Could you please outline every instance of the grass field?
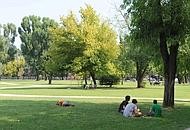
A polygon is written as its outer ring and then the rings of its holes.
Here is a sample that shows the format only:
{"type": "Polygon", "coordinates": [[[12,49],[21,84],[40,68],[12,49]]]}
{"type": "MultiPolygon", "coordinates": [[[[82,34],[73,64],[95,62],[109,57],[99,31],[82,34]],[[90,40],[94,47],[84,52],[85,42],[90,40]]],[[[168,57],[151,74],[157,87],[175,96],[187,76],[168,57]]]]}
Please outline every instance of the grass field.
{"type": "MultiPolygon", "coordinates": [[[[67,96],[95,96],[114,97],[112,98],[67,98],[66,100],[76,105],[73,107],[64,108],[54,105],[59,98],[55,97],[43,97],[39,98],[31,97],[14,97],[0,96],[0,130],[70,130],[183,130],[186,128],[190,127],[189,119],[190,111],[190,101],[176,101],[175,109],[163,109],[163,117],[161,118],[146,117],[136,118],[126,118],[119,114],[117,111],[118,106],[124,96],[128,94],[133,97],[152,98],[163,98],[163,86],[148,86],[142,89],[135,89],[135,82],[126,82],[123,86],[119,85],[112,88],[106,88],[100,87],[95,90],[90,89],[88,90],[81,89],[81,81],[54,81],[52,85],[48,85],[46,81],[38,81],[40,82],[25,80],[4,80],[0,82],[0,94],[15,94],[34,95],[67,96]]],[[[181,99],[190,99],[190,85],[176,85],[176,98],[181,99]]],[[[151,106],[151,100],[143,100],[139,100],[138,105],[145,114],[151,106]]]]}
{"type": "MultiPolygon", "coordinates": [[[[123,97],[127,94],[128,94],[134,97],[138,97],[159,98],[163,98],[163,92],[164,90],[162,85],[152,86],[151,87],[148,83],[146,87],[147,88],[137,89],[136,88],[136,83],[134,82],[127,82],[123,85],[118,85],[111,88],[107,87],[99,87],[96,90],[92,89],[87,90],[81,89],[81,81],[53,81],[53,85],[48,85],[47,81],[43,81],[23,80],[2,80],[4,81],[0,81],[0,93],[19,94],[25,94],[40,95],[44,95],[71,96],[69,95],[78,96],[106,96],[123,97]]],[[[190,89],[190,85],[176,85],[175,90],[175,98],[189,98],[190,100],[190,93],[189,95],[190,89]]]]}

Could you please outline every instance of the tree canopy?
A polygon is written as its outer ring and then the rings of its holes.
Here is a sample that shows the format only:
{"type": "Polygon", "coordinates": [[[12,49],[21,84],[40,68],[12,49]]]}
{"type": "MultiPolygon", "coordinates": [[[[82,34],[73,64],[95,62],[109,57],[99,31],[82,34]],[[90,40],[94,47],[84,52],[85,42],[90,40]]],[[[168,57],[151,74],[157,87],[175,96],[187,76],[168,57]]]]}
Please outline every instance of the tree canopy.
{"type": "Polygon", "coordinates": [[[144,43],[148,43],[147,46],[152,46],[158,43],[159,47],[156,51],[160,51],[163,60],[164,70],[164,77],[165,83],[164,98],[163,105],[167,107],[174,107],[174,84],[177,65],[176,61],[177,61],[178,48],[183,42],[189,34],[190,22],[190,2],[187,0],[124,0],[124,5],[123,3],[122,8],[126,9],[126,14],[131,18],[131,22],[130,27],[131,31],[130,33],[134,39],[139,39],[140,41],[144,41],[144,43]]]}
{"type": "Polygon", "coordinates": [[[14,46],[15,38],[17,35],[16,26],[12,23],[8,23],[6,24],[0,25],[0,49],[1,47],[0,54],[0,60],[1,60],[0,62],[5,63],[15,58],[15,53],[16,55],[17,51],[15,44],[14,46]]]}
{"type": "Polygon", "coordinates": [[[18,28],[18,31],[20,35],[20,38],[22,42],[21,47],[22,53],[26,60],[27,64],[31,65],[35,71],[37,77],[36,78],[38,81],[39,79],[39,75],[42,70],[42,56],[43,54],[49,47],[50,42],[48,29],[51,27],[53,28],[57,26],[58,24],[53,20],[47,17],[41,18],[37,16],[31,15],[33,16],[27,16],[22,19],[21,27],[18,28]]]}
{"type": "Polygon", "coordinates": [[[86,8],[81,8],[80,11],[81,20],[78,20],[75,15],[71,12],[68,16],[61,18],[61,27],[51,30],[53,42],[51,45],[49,52],[50,56],[57,64],[61,64],[61,68],[69,69],[77,73],[81,72],[85,74],[89,73],[93,80],[95,86],[96,86],[96,82],[95,78],[96,74],[101,74],[99,73],[105,72],[105,69],[114,71],[115,66],[113,62],[117,57],[119,51],[116,38],[117,40],[116,34],[109,24],[105,21],[101,20],[94,10],[91,6],[87,5],[86,8]]]}

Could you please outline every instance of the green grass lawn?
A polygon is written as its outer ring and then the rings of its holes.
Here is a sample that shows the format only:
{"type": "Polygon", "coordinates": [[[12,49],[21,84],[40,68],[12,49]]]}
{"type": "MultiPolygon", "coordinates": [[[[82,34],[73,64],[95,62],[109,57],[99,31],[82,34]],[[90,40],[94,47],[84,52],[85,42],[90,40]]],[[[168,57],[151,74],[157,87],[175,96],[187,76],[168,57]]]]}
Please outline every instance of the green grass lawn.
{"type": "MultiPolygon", "coordinates": [[[[190,126],[189,121],[190,110],[189,112],[190,105],[187,103],[180,104],[182,103],[177,104],[176,108],[173,110],[164,109],[162,118],[145,117],[135,118],[126,118],[121,115],[117,112],[118,103],[113,103],[109,101],[107,103],[96,100],[97,101],[72,101],[75,105],[75,107],[70,107],[66,108],[57,106],[55,105],[55,101],[41,100],[1,100],[0,105],[0,128],[3,130],[11,130],[9,129],[18,130],[65,130],[125,130],[162,130],[160,129],[167,130],[182,130],[190,126]]],[[[147,107],[151,104],[140,102],[139,105],[143,111],[147,111],[147,107]]]]}
{"type": "MultiPolygon", "coordinates": [[[[176,102],[175,109],[163,109],[163,117],[161,118],[146,117],[134,118],[128,118],[124,117],[117,112],[118,106],[122,99],[118,98],[108,99],[83,99],[71,98],[65,99],[76,105],[74,107],[70,107],[66,108],[57,106],[55,104],[58,98],[40,98],[4,97],[0,97],[0,129],[3,130],[183,130],[186,128],[190,127],[189,119],[190,111],[190,102],[176,102]]],[[[54,81],[52,85],[47,85],[47,82],[41,81],[40,82],[32,81],[20,80],[16,81],[10,80],[0,81],[0,94],[21,94],[44,95],[58,95],[63,96],[67,95],[74,96],[78,95],[89,96],[110,96],[123,97],[128,94],[134,97],[138,97],[163,98],[163,86],[148,86],[142,89],[135,89],[135,83],[129,82],[122,86],[115,86],[112,88],[99,88],[95,90],[87,90],[81,89],[80,84],[78,84],[78,81],[63,81],[65,82],[58,81],[54,81]],[[20,87],[26,87],[24,88],[18,88],[20,87]]],[[[176,98],[183,98],[190,99],[190,96],[186,93],[189,93],[190,89],[189,85],[184,86],[176,85],[176,98]]],[[[139,101],[138,105],[144,114],[149,110],[151,104],[151,100],[137,100],[139,101]]]]}
{"type": "MultiPolygon", "coordinates": [[[[4,81],[0,81],[0,94],[7,94],[5,93],[14,94],[25,94],[38,95],[67,96],[106,96],[123,97],[128,94],[134,97],[138,97],[157,98],[163,98],[163,91],[164,93],[163,85],[151,86],[147,83],[147,84],[146,88],[136,89],[136,83],[134,82],[127,82],[123,85],[118,85],[111,88],[107,87],[99,87],[96,90],[92,89],[87,90],[81,89],[81,81],[61,81],[59,80],[55,81],[54,80],[52,85],[48,85],[48,82],[46,81],[23,80],[22,80],[2,80],[4,81]],[[23,88],[18,88],[20,87],[25,87],[23,88]]],[[[190,89],[190,85],[176,85],[175,90],[175,98],[182,98],[182,99],[186,98],[190,99],[190,93],[189,95],[190,89]]]]}

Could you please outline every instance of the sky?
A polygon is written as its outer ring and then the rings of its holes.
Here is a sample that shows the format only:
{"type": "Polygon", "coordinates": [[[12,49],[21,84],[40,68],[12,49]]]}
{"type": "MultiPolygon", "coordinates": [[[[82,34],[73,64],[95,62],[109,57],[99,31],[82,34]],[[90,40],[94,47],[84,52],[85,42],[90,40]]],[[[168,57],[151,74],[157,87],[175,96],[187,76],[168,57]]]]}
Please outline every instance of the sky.
{"type": "MultiPolygon", "coordinates": [[[[86,3],[92,6],[102,18],[107,19],[111,20],[109,21],[114,21],[115,16],[118,14],[115,8],[115,5],[118,6],[121,4],[122,0],[1,0],[0,9],[0,24],[13,23],[18,27],[19,27],[23,17],[25,16],[34,15],[42,17],[49,17],[57,21],[58,23],[61,16],[66,16],[72,10],[75,14],[79,14],[80,7],[85,7],[86,3]]],[[[20,37],[16,37],[15,45],[19,48],[20,48],[20,44],[21,42],[19,38],[20,37]]]]}

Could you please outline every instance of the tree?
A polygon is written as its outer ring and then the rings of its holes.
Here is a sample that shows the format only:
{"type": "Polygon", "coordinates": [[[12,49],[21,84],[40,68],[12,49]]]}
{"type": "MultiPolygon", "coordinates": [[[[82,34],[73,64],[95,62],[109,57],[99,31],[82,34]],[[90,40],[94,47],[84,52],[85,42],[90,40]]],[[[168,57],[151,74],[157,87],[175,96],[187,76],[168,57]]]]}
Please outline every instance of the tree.
{"type": "MultiPolygon", "coordinates": [[[[78,57],[82,55],[84,48],[84,42],[78,37],[73,33],[75,32],[76,34],[78,30],[75,16],[73,14],[69,14],[71,15],[67,16],[66,21],[63,22],[63,18],[62,21],[63,26],[60,26],[56,28],[52,28],[49,30],[51,39],[51,43],[50,47],[48,51],[44,56],[45,60],[46,59],[44,63],[45,69],[45,70],[49,75],[50,79],[52,74],[57,74],[57,72],[66,72],[69,70],[71,71],[72,66],[75,57],[78,57]]],[[[49,83],[51,83],[51,80],[49,80],[49,83]]]]}
{"type": "Polygon", "coordinates": [[[21,77],[23,75],[24,71],[22,70],[24,70],[25,62],[24,57],[20,56],[22,57],[16,57],[15,60],[14,60],[7,62],[8,63],[4,65],[3,70],[4,75],[11,76],[17,76],[17,78],[21,77]]]}
{"type": "Polygon", "coordinates": [[[121,74],[122,82],[122,86],[124,82],[124,79],[127,77],[125,76],[130,77],[132,77],[132,75],[135,75],[135,69],[133,61],[128,58],[127,53],[128,48],[126,39],[121,36],[120,37],[120,43],[119,45],[120,49],[120,53],[117,60],[117,63],[116,63],[118,67],[121,74]]]}
{"type": "Polygon", "coordinates": [[[187,79],[190,72],[190,64],[189,66],[190,58],[189,59],[190,51],[190,38],[188,37],[185,41],[185,43],[179,47],[179,53],[178,57],[177,61],[178,59],[177,74],[178,82],[179,84],[183,83],[187,83],[188,82],[187,79]]]}
{"type": "Polygon", "coordinates": [[[5,60],[7,52],[6,45],[6,40],[1,34],[0,36],[0,61],[1,63],[5,60]]]}
{"type": "Polygon", "coordinates": [[[104,22],[101,22],[99,18],[96,14],[92,7],[88,6],[87,7],[86,9],[82,9],[80,10],[82,19],[80,26],[81,26],[83,31],[81,34],[83,39],[86,44],[86,46],[83,57],[79,57],[79,60],[81,64],[82,70],[89,72],[91,76],[95,86],[96,88],[96,82],[95,75],[96,77],[96,72],[103,73],[112,71],[112,73],[116,72],[113,61],[116,59],[119,53],[116,39],[116,35],[108,23],[104,22]]]}
{"type": "Polygon", "coordinates": [[[3,65],[0,61],[0,79],[1,81],[1,77],[3,73],[3,65]]]}
{"type": "Polygon", "coordinates": [[[5,63],[11,60],[12,58],[13,60],[17,51],[16,46],[14,46],[15,38],[17,35],[16,30],[16,26],[12,23],[6,23],[8,24],[4,24],[2,27],[0,24],[0,32],[3,32],[2,34],[0,33],[0,48],[1,46],[0,54],[0,58],[1,62],[5,63]]]}
{"type": "Polygon", "coordinates": [[[115,8],[118,13],[118,14],[116,18],[118,19],[117,23],[117,27],[119,24],[120,42],[122,45],[122,53],[120,54],[121,56],[120,58],[124,57],[122,58],[124,59],[120,59],[124,70],[125,66],[128,66],[127,68],[129,71],[129,68],[133,68],[134,72],[136,69],[136,72],[137,88],[141,88],[145,87],[145,83],[143,81],[144,78],[148,68],[150,62],[155,54],[150,51],[146,51],[149,49],[151,49],[143,45],[143,41],[142,41],[139,39],[135,39],[129,34],[130,26],[130,18],[126,15],[125,11],[115,5],[115,8]],[[129,65],[134,66],[137,68],[132,67],[128,67],[130,66],[129,65]]]}
{"type": "Polygon", "coordinates": [[[130,36],[126,36],[126,38],[125,38],[127,43],[126,44],[127,48],[126,51],[126,55],[124,55],[128,58],[127,59],[131,61],[135,64],[136,68],[136,76],[137,84],[137,88],[142,88],[146,85],[143,82],[143,80],[147,71],[149,64],[152,59],[153,55],[150,50],[148,53],[148,49],[151,49],[146,47],[147,46],[142,47],[143,45],[139,39],[132,39],[132,37],[130,36]]]}
{"type": "Polygon", "coordinates": [[[11,60],[10,59],[10,58],[14,58],[14,56],[16,52],[16,47],[14,45],[15,38],[17,35],[16,31],[16,27],[15,25],[11,23],[6,23],[8,24],[0,25],[0,67],[1,65],[0,74],[0,78],[3,72],[3,66],[5,65],[2,65],[6,63],[11,60]]]}
{"type": "Polygon", "coordinates": [[[92,78],[95,88],[97,84],[96,81],[96,74],[105,72],[105,70],[110,70],[114,66],[113,62],[117,57],[119,52],[116,39],[116,35],[108,23],[105,21],[102,22],[99,17],[96,13],[91,6],[87,5],[86,9],[81,8],[80,12],[81,16],[81,21],[78,20],[72,12],[66,17],[62,17],[61,20],[62,26],[56,29],[52,30],[52,36],[53,42],[49,52],[50,52],[50,57],[53,58],[53,61],[57,61],[57,64],[62,64],[62,68],[67,69],[76,73],[82,72],[86,78],[88,73],[92,78]]]}
{"type": "Polygon", "coordinates": [[[39,75],[42,70],[43,70],[42,65],[42,56],[45,51],[49,48],[50,41],[49,37],[49,33],[48,29],[51,27],[53,28],[57,26],[58,24],[53,20],[45,17],[41,19],[40,17],[36,16],[32,15],[34,16],[27,16],[22,19],[21,27],[18,28],[18,33],[19,31],[20,37],[22,42],[21,47],[22,52],[25,58],[27,63],[32,66],[35,71],[36,75],[36,80],[39,80],[39,75]]]}
{"type": "Polygon", "coordinates": [[[190,2],[187,0],[151,0],[153,1],[147,0],[124,0],[123,8],[127,9],[127,13],[131,19],[131,35],[133,35],[133,39],[138,38],[145,42],[147,46],[157,44],[159,45],[160,52],[162,57],[164,69],[164,94],[163,107],[174,107],[174,88],[176,71],[177,65],[176,60],[177,62],[178,47],[182,44],[186,37],[189,32],[190,14],[189,16],[190,10],[190,2]]]}
{"type": "Polygon", "coordinates": [[[17,54],[19,50],[17,48],[14,44],[10,44],[8,51],[7,62],[15,59],[16,55],[17,54]]]}

